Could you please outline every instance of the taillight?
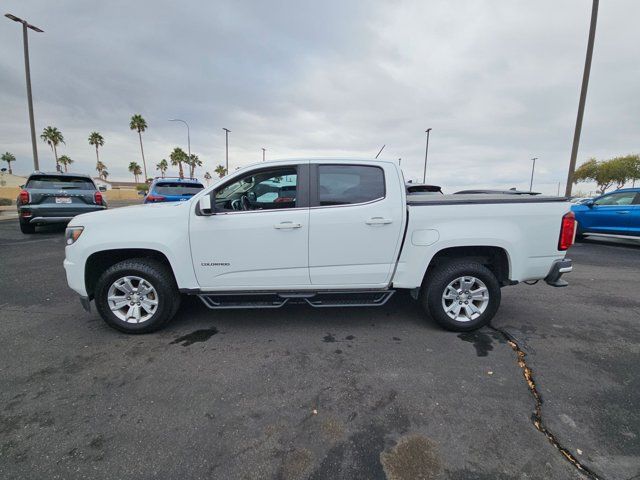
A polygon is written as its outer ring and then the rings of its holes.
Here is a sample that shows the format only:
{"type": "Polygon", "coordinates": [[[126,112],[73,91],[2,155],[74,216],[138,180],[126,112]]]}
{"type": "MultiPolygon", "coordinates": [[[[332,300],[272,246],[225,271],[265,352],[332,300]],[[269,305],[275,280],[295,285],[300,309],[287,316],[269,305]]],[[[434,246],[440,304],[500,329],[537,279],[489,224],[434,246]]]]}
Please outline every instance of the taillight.
{"type": "Polygon", "coordinates": [[[574,243],[576,222],[574,213],[571,211],[563,216],[561,226],[560,236],[558,244],[558,250],[563,251],[567,250],[574,243]]]}
{"type": "Polygon", "coordinates": [[[150,202],[160,202],[165,200],[165,197],[163,196],[158,195],[148,194],[146,198],[147,201],[150,202]]]}
{"type": "Polygon", "coordinates": [[[98,205],[102,205],[103,203],[103,197],[101,192],[100,191],[96,191],[94,194],[94,203],[98,205]]]}
{"type": "Polygon", "coordinates": [[[19,199],[21,204],[29,204],[30,202],[30,196],[29,192],[25,190],[21,190],[19,194],[19,199]]]}

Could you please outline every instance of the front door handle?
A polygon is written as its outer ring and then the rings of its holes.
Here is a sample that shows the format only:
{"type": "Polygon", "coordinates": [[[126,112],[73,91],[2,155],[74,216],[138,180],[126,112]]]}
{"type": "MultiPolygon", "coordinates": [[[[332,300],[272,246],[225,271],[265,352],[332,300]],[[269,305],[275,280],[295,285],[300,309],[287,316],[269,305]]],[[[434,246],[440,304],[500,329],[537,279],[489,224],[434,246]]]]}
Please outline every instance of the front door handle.
{"type": "Polygon", "coordinates": [[[364,222],[368,225],[381,225],[390,224],[392,223],[392,219],[381,217],[373,217],[364,222]]]}
{"type": "Polygon", "coordinates": [[[628,214],[631,212],[629,211],[618,211],[615,213],[622,214],[628,214]]]}
{"type": "Polygon", "coordinates": [[[296,223],[289,221],[285,222],[282,222],[278,224],[275,224],[274,227],[276,229],[295,229],[303,227],[300,223],[296,223]]]}

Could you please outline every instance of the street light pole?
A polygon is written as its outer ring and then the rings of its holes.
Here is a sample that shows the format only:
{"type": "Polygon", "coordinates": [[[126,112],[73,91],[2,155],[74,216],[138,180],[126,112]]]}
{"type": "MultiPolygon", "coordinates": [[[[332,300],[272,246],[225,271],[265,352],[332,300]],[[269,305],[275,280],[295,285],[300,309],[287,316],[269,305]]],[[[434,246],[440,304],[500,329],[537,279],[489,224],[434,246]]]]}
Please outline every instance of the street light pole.
{"type": "Polygon", "coordinates": [[[569,168],[565,193],[565,197],[571,197],[573,180],[580,138],[585,105],[591,67],[596,28],[598,11],[599,0],[593,0],[590,26],[586,56],[580,95],[579,104],[575,128],[569,168]]]}
{"type": "Polygon", "coordinates": [[[226,160],[226,164],[225,166],[227,174],[229,173],[229,169],[228,152],[228,135],[231,131],[229,129],[225,128],[222,129],[225,131],[226,157],[225,155],[226,160]]]}
{"type": "Polygon", "coordinates": [[[188,146],[188,153],[189,157],[191,157],[190,144],[190,131],[188,123],[186,121],[179,119],[171,119],[168,121],[175,122],[181,122],[185,124],[187,128],[188,146]]]}
{"type": "Polygon", "coordinates": [[[423,178],[423,184],[426,183],[426,172],[428,155],[429,141],[430,132],[433,128],[429,128],[424,132],[427,134],[426,141],[425,160],[423,178]]]}
{"type": "Polygon", "coordinates": [[[266,149],[264,148],[262,148],[262,160],[264,163],[265,159],[265,155],[266,149]]]}
{"type": "Polygon", "coordinates": [[[39,170],[39,164],[36,139],[32,94],[28,45],[28,33],[27,29],[33,30],[42,34],[43,30],[30,24],[25,20],[8,13],[4,16],[23,25],[23,39],[24,53],[25,69],[27,93],[29,117],[30,124],[32,148],[34,165],[34,170],[39,170]]]}
{"type": "Polygon", "coordinates": [[[530,192],[532,192],[532,188],[534,176],[535,166],[536,161],[538,158],[536,157],[532,159],[532,168],[530,184],[530,192]]]}

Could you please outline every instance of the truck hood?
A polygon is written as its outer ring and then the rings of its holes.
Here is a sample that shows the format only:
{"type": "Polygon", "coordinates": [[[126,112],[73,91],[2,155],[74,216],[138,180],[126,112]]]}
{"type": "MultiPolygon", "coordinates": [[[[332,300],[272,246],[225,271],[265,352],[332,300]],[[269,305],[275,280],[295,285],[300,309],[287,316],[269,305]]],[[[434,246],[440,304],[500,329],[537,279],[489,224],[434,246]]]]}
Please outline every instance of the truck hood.
{"type": "Polygon", "coordinates": [[[96,224],[109,224],[114,225],[138,223],[149,221],[154,221],[158,219],[165,219],[184,214],[192,202],[186,201],[173,203],[174,202],[151,204],[143,204],[111,209],[79,215],[73,218],[68,226],[84,226],[96,224]]]}

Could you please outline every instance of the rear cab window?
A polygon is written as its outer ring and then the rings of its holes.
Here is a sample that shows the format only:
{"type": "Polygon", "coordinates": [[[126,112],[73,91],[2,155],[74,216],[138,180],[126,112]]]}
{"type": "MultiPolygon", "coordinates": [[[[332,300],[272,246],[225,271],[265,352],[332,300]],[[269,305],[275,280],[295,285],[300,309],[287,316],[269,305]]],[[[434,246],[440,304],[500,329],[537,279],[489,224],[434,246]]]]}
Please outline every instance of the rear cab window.
{"type": "Polygon", "coordinates": [[[385,181],[383,169],[377,166],[359,165],[318,165],[318,205],[323,206],[348,205],[371,202],[385,197],[385,181]]]}
{"type": "Polygon", "coordinates": [[[153,189],[155,193],[162,195],[193,195],[204,189],[203,185],[199,183],[170,182],[169,182],[158,182],[153,189]]]}
{"type": "Polygon", "coordinates": [[[88,178],[52,175],[37,175],[29,178],[24,188],[33,189],[49,189],[64,190],[68,189],[83,190],[97,190],[92,180],[88,178]]]}

